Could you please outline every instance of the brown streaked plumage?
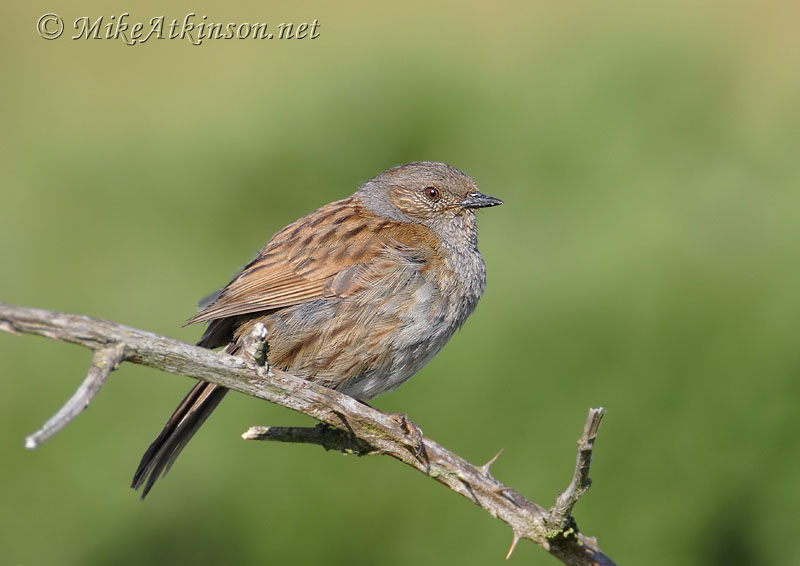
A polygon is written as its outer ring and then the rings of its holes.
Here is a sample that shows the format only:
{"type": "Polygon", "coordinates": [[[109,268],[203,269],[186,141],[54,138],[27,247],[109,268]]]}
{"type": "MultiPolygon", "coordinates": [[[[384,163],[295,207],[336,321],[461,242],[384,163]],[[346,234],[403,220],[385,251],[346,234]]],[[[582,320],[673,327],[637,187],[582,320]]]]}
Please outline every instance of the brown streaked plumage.
{"type": "MultiPolygon", "coordinates": [[[[268,364],[364,400],[396,388],[429,361],[471,314],[485,287],[485,267],[478,249],[474,209],[500,204],[500,200],[481,194],[470,177],[443,163],[423,162],[394,167],[365,182],[353,196],[326,205],[301,218],[277,233],[213,300],[186,323],[209,322],[199,345],[210,348],[223,347],[234,355],[240,350],[241,340],[258,321],[264,323],[268,332],[268,364]]],[[[200,381],[183,400],[144,455],[132,482],[135,489],[144,486],[142,497],[146,496],[157,478],[167,471],[184,446],[222,399],[227,389],[200,381]]]]}

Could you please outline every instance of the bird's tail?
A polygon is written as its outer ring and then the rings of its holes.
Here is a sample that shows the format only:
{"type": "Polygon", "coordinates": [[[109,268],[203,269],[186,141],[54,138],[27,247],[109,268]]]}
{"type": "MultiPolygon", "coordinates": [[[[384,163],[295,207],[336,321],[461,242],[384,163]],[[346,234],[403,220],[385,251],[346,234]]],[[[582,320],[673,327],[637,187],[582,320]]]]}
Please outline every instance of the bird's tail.
{"type": "Polygon", "coordinates": [[[187,443],[225,396],[227,388],[200,380],[190,391],[173,413],[158,436],[149,447],[143,456],[132,480],[132,488],[137,489],[143,486],[141,497],[143,500],[158,478],[166,473],[187,443]]]}

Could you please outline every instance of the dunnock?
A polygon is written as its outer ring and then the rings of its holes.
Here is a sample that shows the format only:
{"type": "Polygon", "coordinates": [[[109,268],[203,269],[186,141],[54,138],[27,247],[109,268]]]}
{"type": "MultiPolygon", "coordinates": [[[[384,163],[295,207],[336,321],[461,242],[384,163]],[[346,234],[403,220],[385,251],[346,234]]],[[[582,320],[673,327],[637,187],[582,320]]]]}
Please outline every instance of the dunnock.
{"type": "MultiPolygon", "coordinates": [[[[240,351],[242,340],[258,321],[267,328],[268,364],[365,401],[397,387],[434,357],[473,311],[485,288],[485,264],[478,250],[475,209],[499,205],[501,200],[480,193],[471,177],[446,164],[421,161],[392,168],[365,182],[352,196],[326,205],[299,219],[276,234],[247,266],[186,324],[205,321],[209,324],[198,345],[210,348],[224,346],[231,355],[240,351]]],[[[169,468],[182,449],[226,394],[226,388],[200,380],[185,397],[142,458],[131,487],[144,487],[142,497],[146,496],[160,474],[169,468]]]]}

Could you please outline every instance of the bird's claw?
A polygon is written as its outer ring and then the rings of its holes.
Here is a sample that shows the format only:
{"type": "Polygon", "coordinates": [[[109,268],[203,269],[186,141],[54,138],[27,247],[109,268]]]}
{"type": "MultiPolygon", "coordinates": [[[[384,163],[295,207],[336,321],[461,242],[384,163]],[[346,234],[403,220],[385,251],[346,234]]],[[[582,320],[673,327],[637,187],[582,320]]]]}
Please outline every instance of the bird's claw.
{"type": "Polygon", "coordinates": [[[424,445],[424,434],[422,430],[409,419],[406,414],[398,414],[400,413],[391,415],[400,425],[403,429],[412,439],[408,446],[413,449],[415,457],[418,458],[425,452],[424,445]]]}

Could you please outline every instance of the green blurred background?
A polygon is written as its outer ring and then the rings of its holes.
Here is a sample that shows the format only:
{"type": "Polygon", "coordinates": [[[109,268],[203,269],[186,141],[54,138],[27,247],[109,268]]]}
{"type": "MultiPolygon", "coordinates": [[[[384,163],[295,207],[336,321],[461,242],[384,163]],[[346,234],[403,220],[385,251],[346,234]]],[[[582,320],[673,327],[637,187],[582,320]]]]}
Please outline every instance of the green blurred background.
{"type": "MultiPolygon", "coordinates": [[[[577,524],[621,564],[676,565],[799,564],[800,552],[794,544],[800,500],[797,428],[800,361],[800,192],[800,8],[795,2],[500,2],[484,6],[450,2],[240,3],[222,8],[215,3],[36,3],[3,5],[1,116],[0,301],[103,317],[191,342],[199,338],[201,327],[180,328],[200,297],[223,284],[278,229],[301,215],[352,192],[361,181],[394,164],[423,159],[447,161],[470,174],[484,191],[507,203],[480,216],[480,245],[488,266],[487,294],[461,333],[410,384],[374,402],[382,411],[405,412],[430,436],[478,465],[504,447],[494,475],[546,506],[569,482],[577,436],[589,405],[608,407],[593,466],[594,487],[576,507],[577,524]],[[128,11],[131,22],[196,13],[220,22],[321,22],[320,37],[312,41],[156,41],[131,47],[113,40],[42,40],[35,31],[38,16],[55,11],[67,21],[128,11]]],[[[23,439],[53,413],[83,379],[90,352],[40,338],[2,334],[0,338],[0,564],[38,565],[241,564],[501,564],[512,536],[508,527],[435,483],[390,459],[345,457],[310,447],[243,442],[238,435],[251,424],[310,424],[310,419],[239,394],[229,397],[144,504],[127,486],[138,460],[191,381],[126,363],[110,380],[91,407],[63,432],[33,453],[23,450],[23,439]]],[[[510,560],[519,564],[555,564],[554,558],[524,542],[510,560]]]]}

